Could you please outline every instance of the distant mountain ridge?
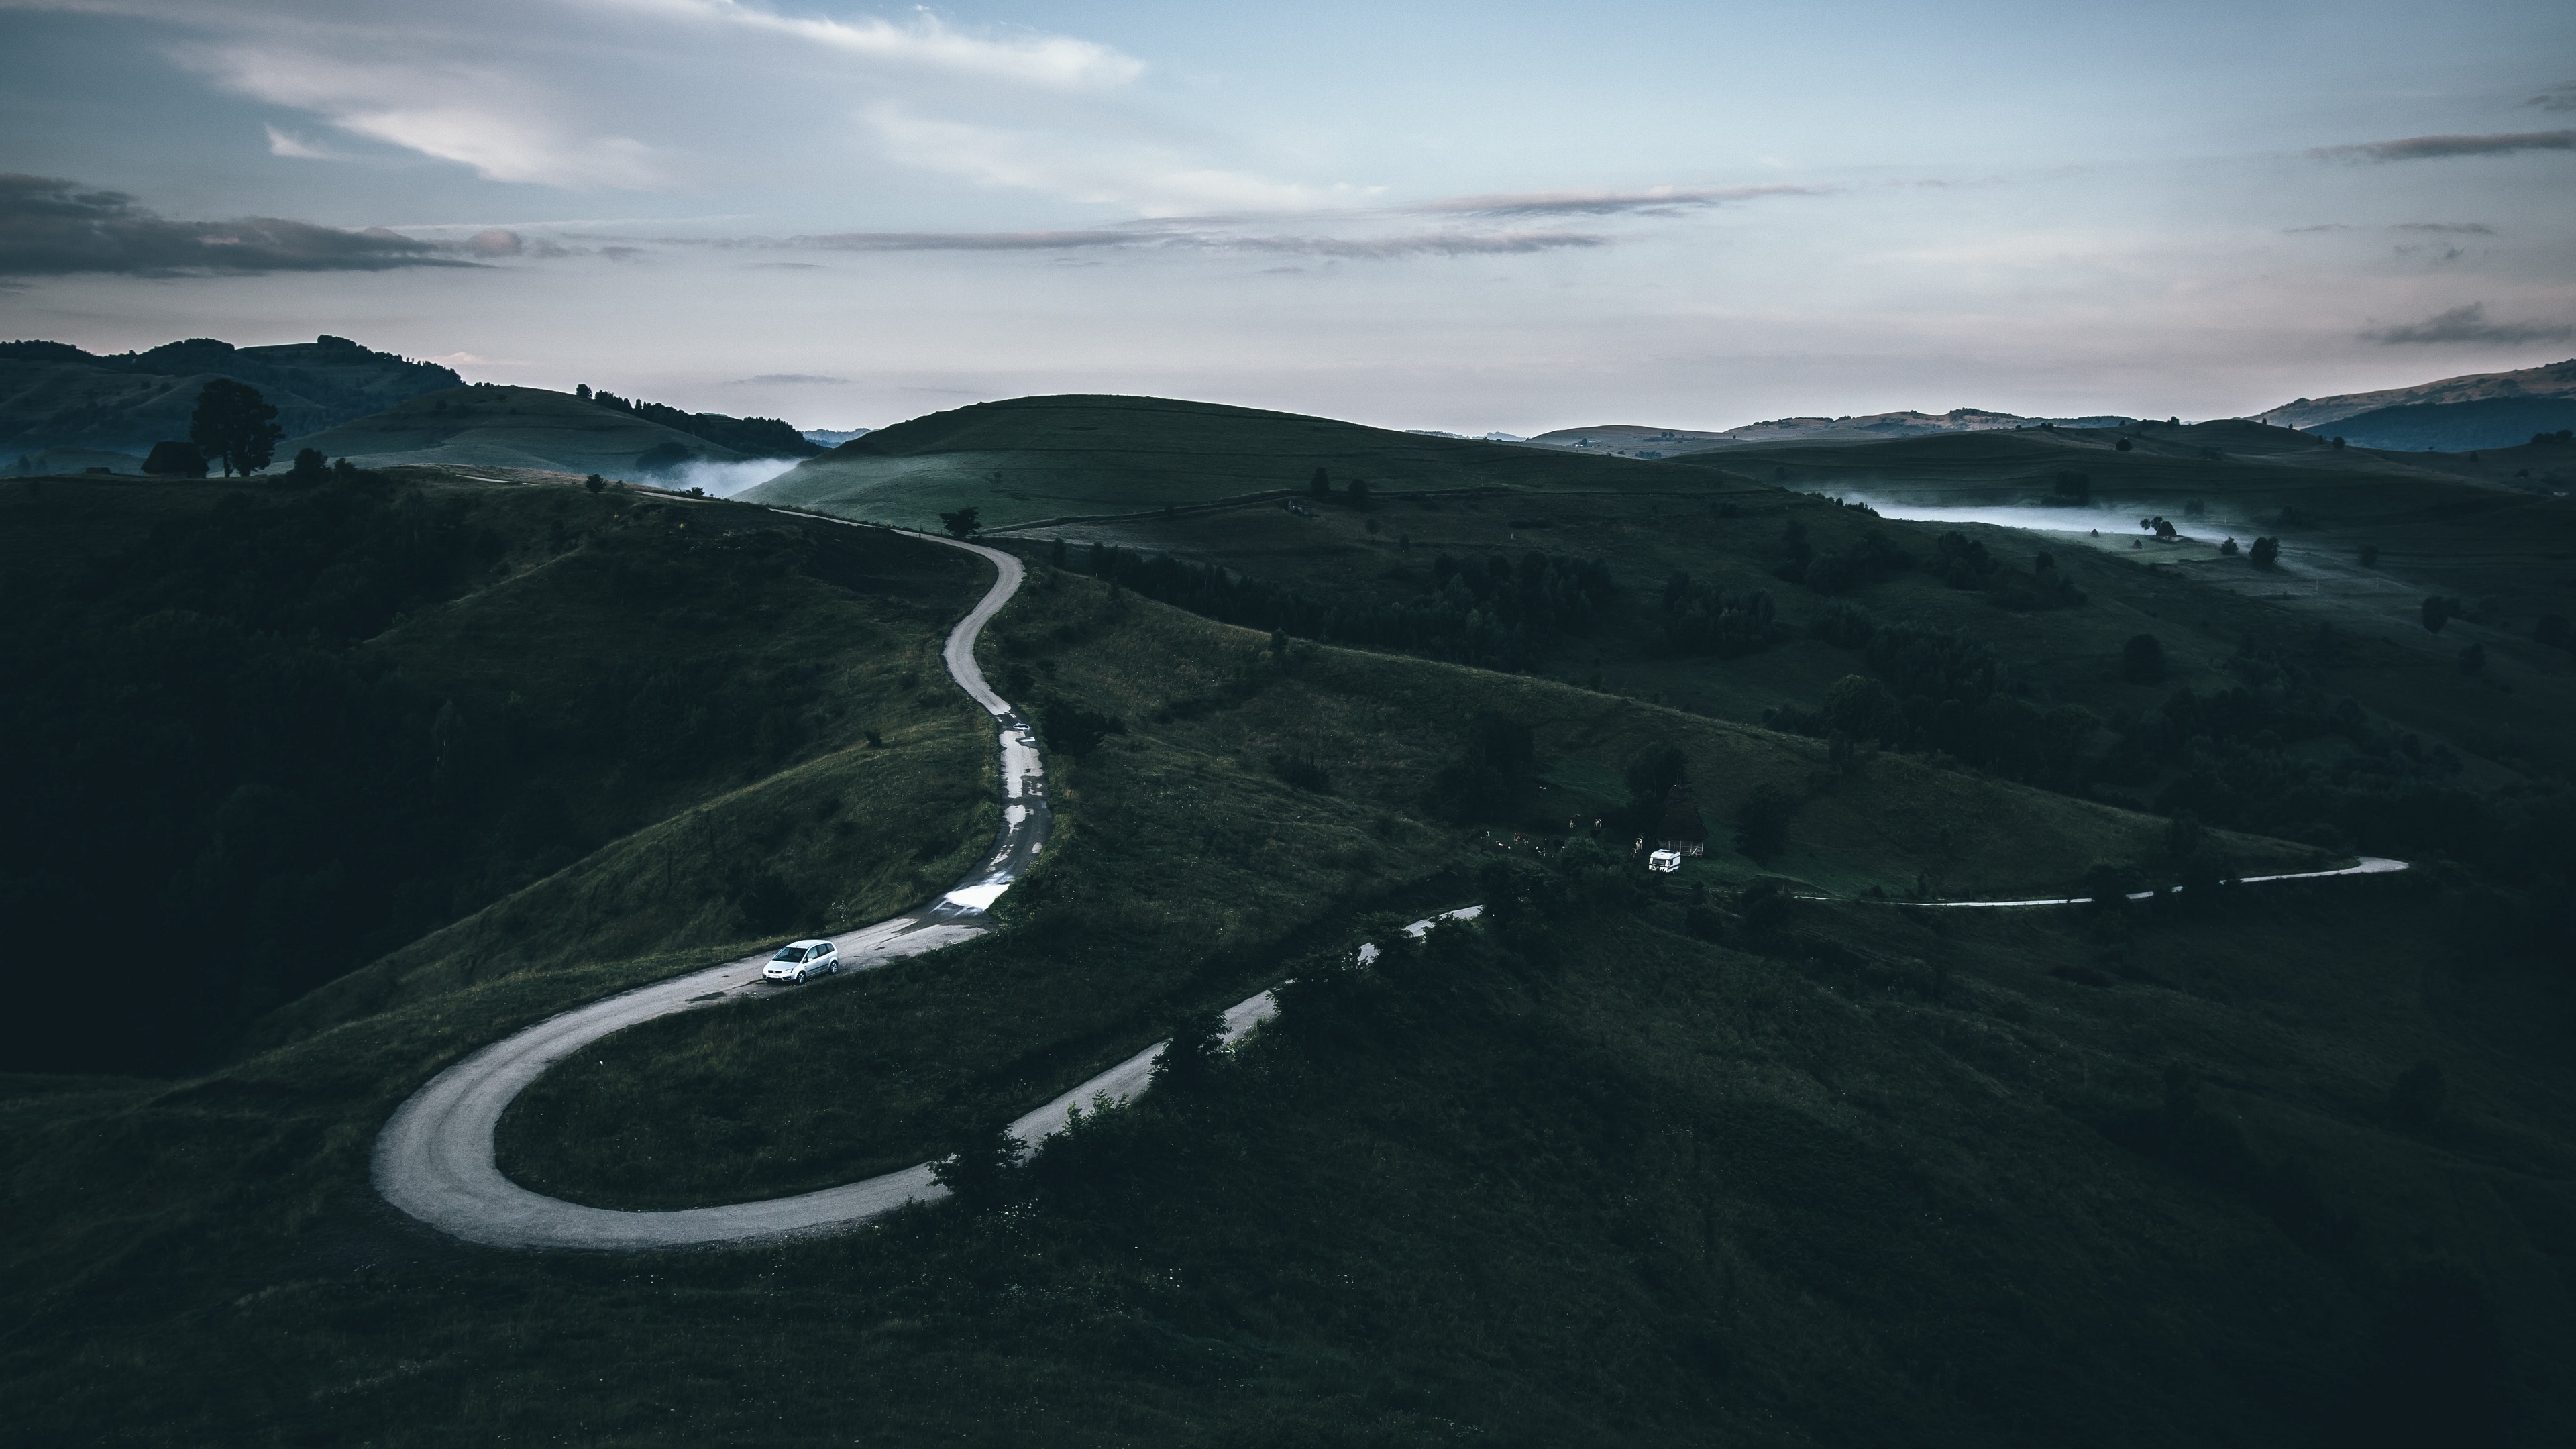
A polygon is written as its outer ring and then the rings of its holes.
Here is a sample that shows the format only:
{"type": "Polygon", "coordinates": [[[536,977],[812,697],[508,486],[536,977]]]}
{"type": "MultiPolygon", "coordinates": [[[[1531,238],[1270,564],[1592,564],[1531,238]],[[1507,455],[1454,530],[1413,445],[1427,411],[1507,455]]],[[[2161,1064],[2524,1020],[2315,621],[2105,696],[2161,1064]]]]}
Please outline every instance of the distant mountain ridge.
{"type": "Polygon", "coordinates": [[[2406,387],[2312,399],[2302,398],[2256,415],[2259,420],[2305,430],[2387,408],[2534,398],[2576,399],[2576,358],[2560,362],[2505,372],[2462,375],[2406,387]]]}
{"type": "Polygon", "coordinates": [[[67,344],[44,341],[0,342],[0,453],[21,454],[55,448],[141,454],[155,441],[186,438],[188,418],[206,382],[226,377],[255,387],[279,409],[278,422],[289,435],[318,431],[386,408],[423,393],[462,385],[452,369],[366,348],[348,339],[325,335],[310,343],[239,348],[216,339],[189,339],[138,352],[101,356],[67,344]]]}
{"type": "Polygon", "coordinates": [[[2125,426],[2138,420],[2122,415],[2040,418],[1974,408],[1957,408],[1938,415],[1909,410],[1840,417],[1802,416],[1763,421],[1720,430],[1677,430],[1638,425],[1608,425],[1554,430],[1526,440],[1529,445],[1600,452],[1615,456],[1658,458],[1736,445],[1793,442],[1855,442],[1956,433],[1997,431],[2036,426],[2096,428],[2125,426]]]}

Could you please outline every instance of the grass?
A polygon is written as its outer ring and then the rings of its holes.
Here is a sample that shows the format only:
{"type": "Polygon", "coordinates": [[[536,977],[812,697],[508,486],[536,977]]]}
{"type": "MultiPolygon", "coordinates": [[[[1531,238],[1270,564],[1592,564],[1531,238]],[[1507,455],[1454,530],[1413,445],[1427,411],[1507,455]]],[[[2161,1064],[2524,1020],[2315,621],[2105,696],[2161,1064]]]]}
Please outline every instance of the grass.
{"type": "MultiPolygon", "coordinates": [[[[2093,863],[2152,863],[2162,845],[2162,822],[1889,756],[1848,779],[1822,769],[1821,746],[1541,681],[1355,651],[1294,649],[1283,660],[1262,636],[1112,593],[1092,580],[1041,568],[988,633],[987,674],[1041,717],[1068,704],[1124,724],[1081,757],[1051,760],[1060,834],[1043,869],[1006,900],[1021,932],[765,1001],[663,1019],[618,1035],[524,1093],[501,1124],[500,1162],[517,1180],[581,1201],[630,1208],[686,1206],[810,1190],[936,1156],[964,1125],[1030,1108],[1162,1035],[1181,1009],[1227,1005],[1280,978],[1286,952],[1324,924],[1376,906],[1449,906],[1473,891],[1456,876],[1494,857],[1492,831],[1437,822],[1420,804],[1435,773],[1461,750],[1465,723],[1486,710],[1529,722],[1549,770],[1520,808],[1539,813],[1624,804],[1619,771],[1650,744],[1683,748],[1719,839],[1710,879],[1770,877],[1840,893],[1909,893],[1924,884],[1966,896],[2070,885],[2093,863]],[[1745,795],[1768,784],[1802,799],[1785,855],[1760,866],[1726,848],[1724,824],[1745,795]],[[1269,762],[1287,753],[1324,763],[1329,795],[1286,784],[1269,762]]],[[[2237,839],[2242,864],[2297,868],[2313,853],[2276,842],[2237,839]]]]}
{"type": "MultiPolygon", "coordinates": [[[[1110,715],[1124,728],[1049,761],[1061,826],[1044,866],[1004,901],[1012,931],[922,961],[611,1037],[594,1067],[554,1072],[504,1121],[504,1164],[567,1194],[624,1204],[725,1200],[904,1162],[1159,1035],[1174,1010],[1232,1001],[1408,914],[1476,894],[1458,875],[1499,858],[1483,832],[1426,819],[1423,791],[1488,709],[1530,724],[1546,795],[1599,801],[1647,746],[1681,748],[1718,842],[1711,862],[1537,927],[1462,932],[1347,989],[1308,994],[1194,1094],[1156,1094],[1051,1148],[1001,1209],[907,1211],[873,1231],[773,1248],[613,1257],[490,1253],[418,1230],[367,1190],[369,1144],[394,1105],[443,1066],[547,1012],[738,948],[725,901],[690,889],[752,851],[851,920],[937,870],[936,811],[980,848],[989,740],[917,671],[934,622],[800,592],[746,629],[885,642],[834,689],[872,691],[885,749],[848,747],[867,719],[825,720],[778,772],[737,780],[312,998],[242,1057],[189,1080],[1,1077],[0,1377],[14,1388],[0,1443],[1082,1443],[2544,1443],[2576,1413],[2576,1319],[2560,1290],[2576,1228],[2571,978],[2468,945],[2488,899],[2447,871],[2277,887],[2155,911],[1933,912],[1838,901],[1764,926],[1722,887],[1773,873],[1856,893],[1930,877],[1958,896],[2051,891],[2096,862],[2153,862],[2162,822],[1893,755],[1837,773],[1817,742],[1553,680],[1267,639],[1042,568],[986,637],[986,671],[1041,720],[1110,715]],[[1787,854],[1763,867],[1723,848],[1732,806],[1765,784],[1797,795],[1787,854]],[[1317,761],[1328,791],[1282,781],[1273,756],[1317,761]],[[2447,1091],[2399,1090],[2428,1061],[2447,1091]]],[[[470,669],[514,647],[473,627],[473,604],[387,642],[470,669]]],[[[614,651],[615,609],[528,657],[614,651]]],[[[655,600],[655,638],[689,631],[697,598],[655,600]]],[[[2238,838],[2239,864],[2306,862],[2303,849],[2238,838]]],[[[1511,531],[1511,518],[1448,510],[1441,526],[1511,531]]],[[[759,518],[711,505],[651,525],[759,518]]]]}
{"type": "Polygon", "coordinates": [[[2462,1443],[2541,1443],[2566,1418],[2571,1318],[2552,1285],[2575,1201],[2564,987],[2511,967],[2448,965],[2439,899],[2343,881],[2243,901],[2228,915],[1924,917],[1857,905],[1808,909],[1780,936],[1710,945],[1676,930],[1687,888],[1496,944],[1469,939],[1340,1012],[1296,1009],[1200,1094],[1113,1114],[1039,1167],[1026,1201],[994,1214],[922,1211],[853,1237],[765,1250],[606,1258],[469,1251],[388,1223],[362,1190],[367,1138],[415,1071],[480,1040],[495,983],[306,1042],[183,1090],[99,1082],[31,1083],[0,1096],[12,1174],[5,1370],[22,1395],[8,1441],[440,1443],[510,1437],[596,1442],[1535,1443],[2167,1443],[2395,1442],[2432,1407],[2462,1443]],[[2158,1105],[2177,1063],[2265,1172],[2304,1178],[2330,1234],[2204,1163],[2125,1147],[2105,1128],[2158,1105]],[[2417,1276],[2465,1281],[2494,1350],[2425,1354],[2417,1276]],[[2426,1057],[2450,1074],[2444,1112],[2419,1128],[2390,1114],[2390,1083],[2426,1057]],[[2138,978],[2090,987],[2049,972],[2115,956],[2138,978]]]}

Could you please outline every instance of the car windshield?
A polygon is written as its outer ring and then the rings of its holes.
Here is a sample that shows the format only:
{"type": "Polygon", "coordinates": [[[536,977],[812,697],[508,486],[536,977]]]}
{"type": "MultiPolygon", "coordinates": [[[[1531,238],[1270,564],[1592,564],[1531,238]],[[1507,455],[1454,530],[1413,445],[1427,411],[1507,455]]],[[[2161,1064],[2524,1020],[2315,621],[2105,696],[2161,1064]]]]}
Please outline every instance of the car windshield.
{"type": "Polygon", "coordinates": [[[802,961],[804,954],[803,948],[791,945],[783,948],[772,958],[776,961],[802,961]]]}

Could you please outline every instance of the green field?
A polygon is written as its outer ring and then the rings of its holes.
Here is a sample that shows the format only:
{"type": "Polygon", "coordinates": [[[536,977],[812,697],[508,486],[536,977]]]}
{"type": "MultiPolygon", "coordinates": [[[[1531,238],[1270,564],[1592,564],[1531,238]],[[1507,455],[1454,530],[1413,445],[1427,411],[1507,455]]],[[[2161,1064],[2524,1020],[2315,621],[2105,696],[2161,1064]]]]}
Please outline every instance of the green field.
{"type": "Polygon", "coordinates": [[[386,410],[280,444],[282,460],[307,447],[367,467],[410,465],[473,469],[520,468],[624,478],[652,465],[638,463],[656,449],[674,449],[704,461],[737,462],[743,455],[705,439],[563,393],[533,388],[480,384],[421,394],[386,410]]]}

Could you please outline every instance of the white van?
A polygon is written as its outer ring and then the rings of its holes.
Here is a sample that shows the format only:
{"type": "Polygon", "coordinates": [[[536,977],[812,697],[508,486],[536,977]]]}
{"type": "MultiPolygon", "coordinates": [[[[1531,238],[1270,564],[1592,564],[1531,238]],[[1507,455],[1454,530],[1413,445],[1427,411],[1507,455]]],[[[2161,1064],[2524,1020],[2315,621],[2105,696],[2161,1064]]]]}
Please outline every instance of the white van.
{"type": "Polygon", "coordinates": [[[1661,873],[1676,873],[1681,869],[1682,857],[1680,851],[1668,849],[1657,849],[1649,854],[1647,863],[1650,871],[1661,873]]]}
{"type": "Polygon", "coordinates": [[[836,946],[828,940],[813,939],[792,942],[782,947],[765,967],[763,974],[767,979],[802,984],[812,975],[837,974],[839,967],[836,946]]]}

